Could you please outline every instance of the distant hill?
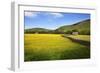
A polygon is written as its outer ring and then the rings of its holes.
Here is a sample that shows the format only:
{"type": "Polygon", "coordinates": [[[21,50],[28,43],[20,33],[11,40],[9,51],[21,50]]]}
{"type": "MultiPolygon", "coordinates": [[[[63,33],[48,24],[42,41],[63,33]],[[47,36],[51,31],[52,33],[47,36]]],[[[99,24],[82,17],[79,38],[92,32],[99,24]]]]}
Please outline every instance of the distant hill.
{"type": "Polygon", "coordinates": [[[61,32],[65,32],[66,33],[71,32],[75,30],[79,32],[81,34],[90,34],[90,19],[86,20],[70,25],[68,25],[62,26],[57,29],[56,30],[56,31],[61,32]]]}
{"type": "Polygon", "coordinates": [[[43,28],[37,28],[25,29],[25,33],[65,33],[69,34],[73,32],[74,31],[80,32],[78,33],[81,34],[88,34],[89,36],[90,32],[90,19],[82,21],[81,21],[77,23],[70,25],[65,25],[58,28],[54,30],[47,29],[43,28]]]}
{"type": "Polygon", "coordinates": [[[52,32],[52,30],[43,28],[32,28],[30,29],[25,29],[25,33],[45,33],[52,32]]]}

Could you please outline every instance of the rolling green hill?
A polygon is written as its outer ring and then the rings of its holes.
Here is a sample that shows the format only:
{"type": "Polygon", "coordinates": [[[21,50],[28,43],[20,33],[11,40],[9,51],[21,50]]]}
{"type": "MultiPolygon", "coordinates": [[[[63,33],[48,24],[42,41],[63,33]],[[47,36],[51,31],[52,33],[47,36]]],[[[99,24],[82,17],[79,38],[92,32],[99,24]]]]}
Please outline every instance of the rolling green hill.
{"type": "Polygon", "coordinates": [[[47,33],[52,32],[52,30],[43,28],[32,28],[30,29],[25,29],[25,33],[47,33]]]}
{"type": "Polygon", "coordinates": [[[68,25],[62,26],[57,29],[56,30],[56,31],[61,32],[69,33],[73,31],[77,31],[81,34],[90,34],[90,20],[88,19],[89,20],[85,20],[71,25],[68,25]]]}
{"type": "Polygon", "coordinates": [[[64,33],[71,34],[71,33],[76,31],[80,33],[78,34],[85,34],[89,35],[90,33],[90,19],[86,20],[70,25],[68,25],[62,26],[54,30],[47,29],[43,28],[37,28],[25,29],[25,33],[64,33]]]}

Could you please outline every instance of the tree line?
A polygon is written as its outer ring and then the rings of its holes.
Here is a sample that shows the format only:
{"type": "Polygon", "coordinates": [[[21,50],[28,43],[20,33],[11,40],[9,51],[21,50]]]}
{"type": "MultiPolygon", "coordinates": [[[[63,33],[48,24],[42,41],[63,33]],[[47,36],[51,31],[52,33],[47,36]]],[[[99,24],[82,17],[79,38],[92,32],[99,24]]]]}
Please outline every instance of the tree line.
{"type": "Polygon", "coordinates": [[[72,34],[74,32],[78,32],[78,34],[85,35],[90,35],[90,31],[88,30],[83,30],[79,31],[76,29],[72,29],[74,30],[70,30],[63,32],[65,31],[56,30],[44,31],[37,31],[27,30],[26,29],[24,33],[33,34],[37,33],[40,34],[72,34]]]}

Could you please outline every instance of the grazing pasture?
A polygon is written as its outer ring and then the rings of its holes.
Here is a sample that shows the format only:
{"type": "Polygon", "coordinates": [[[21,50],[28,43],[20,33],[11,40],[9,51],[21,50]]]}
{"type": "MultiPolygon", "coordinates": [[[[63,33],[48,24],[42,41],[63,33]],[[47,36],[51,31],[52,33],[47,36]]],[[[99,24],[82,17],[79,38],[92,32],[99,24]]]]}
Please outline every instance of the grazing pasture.
{"type": "Polygon", "coordinates": [[[71,38],[82,40],[90,42],[90,35],[74,35],[76,36],[71,35],[68,37],[73,37],[71,38]]]}
{"type": "MultiPolygon", "coordinates": [[[[90,58],[90,48],[86,46],[79,43],[74,42],[68,38],[62,37],[62,34],[24,34],[24,61],[40,61],[44,60],[42,61],[47,60],[59,60],[74,59],[83,59],[90,58]]],[[[90,42],[89,37],[90,39],[89,35],[78,35],[76,36],[72,35],[68,37],[76,38],[88,41],[90,42]]]]}

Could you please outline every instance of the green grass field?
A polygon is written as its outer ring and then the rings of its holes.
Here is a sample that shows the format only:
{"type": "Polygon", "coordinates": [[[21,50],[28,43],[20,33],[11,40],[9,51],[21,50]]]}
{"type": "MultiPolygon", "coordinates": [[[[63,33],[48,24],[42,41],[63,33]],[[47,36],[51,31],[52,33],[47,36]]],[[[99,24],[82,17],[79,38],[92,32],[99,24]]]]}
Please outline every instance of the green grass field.
{"type": "Polygon", "coordinates": [[[78,39],[86,41],[90,41],[90,36],[88,35],[76,35],[74,36],[72,35],[68,36],[76,39],[78,39]]]}
{"type": "MultiPolygon", "coordinates": [[[[72,59],[83,59],[90,58],[90,48],[87,47],[78,43],[76,43],[67,38],[62,37],[61,34],[25,34],[24,37],[25,37],[24,40],[24,61],[35,61],[50,60],[57,60],[72,59]]],[[[84,40],[90,41],[89,38],[91,38],[87,35],[78,35],[76,36],[72,36],[70,37],[78,38],[84,40]]]]}

